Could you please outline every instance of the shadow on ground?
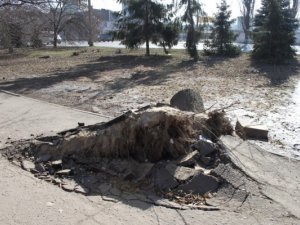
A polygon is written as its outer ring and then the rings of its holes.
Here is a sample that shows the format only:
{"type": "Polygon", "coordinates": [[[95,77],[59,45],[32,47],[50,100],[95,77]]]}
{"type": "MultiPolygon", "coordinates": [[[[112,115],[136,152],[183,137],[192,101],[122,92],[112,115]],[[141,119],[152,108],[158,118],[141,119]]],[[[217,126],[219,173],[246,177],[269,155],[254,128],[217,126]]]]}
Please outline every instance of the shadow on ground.
{"type": "Polygon", "coordinates": [[[283,84],[287,81],[288,81],[290,77],[294,76],[299,74],[300,62],[299,64],[298,60],[295,60],[291,61],[286,64],[278,65],[274,65],[260,62],[254,61],[251,62],[251,66],[258,70],[259,74],[260,74],[264,76],[270,80],[270,85],[273,86],[277,86],[283,84]]]}
{"type": "MultiPolygon", "coordinates": [[[[57,72],[47,75],[37,77],[23,78],[11,81],[8,81],[0,83],[0,88],[9,91],[24,93],[38,90],[52,86],[65,81],[72,81],[82,77],[87,77],[92,80],[96,80],[100,77],[102,72],[112,71],[120,69],[132,69],[141,66],[150,68],[150,70],[143,72],[136,72],[129,78],[123,78],[117,79],[108,83],[108,88],[110,88],[114,91],[119,91],[135,85],[151,85],[160,83],[167,79],[170,74],[178,69],[186,66],[190,66],[190,63],[184,64],[181,63],[173,65],[169,64],[170,56],[152,56],[148,57],[136,55],[120,55],[116,56],[110,56],[100,57],[98,60],[79,65],[69,70],[62,72],[57,72]],[[153,68],[156,68],[164,66],[163,71],[153,70],[153,68]]],[[[46,63],[48,61],[42,61],[46,63]]]]}

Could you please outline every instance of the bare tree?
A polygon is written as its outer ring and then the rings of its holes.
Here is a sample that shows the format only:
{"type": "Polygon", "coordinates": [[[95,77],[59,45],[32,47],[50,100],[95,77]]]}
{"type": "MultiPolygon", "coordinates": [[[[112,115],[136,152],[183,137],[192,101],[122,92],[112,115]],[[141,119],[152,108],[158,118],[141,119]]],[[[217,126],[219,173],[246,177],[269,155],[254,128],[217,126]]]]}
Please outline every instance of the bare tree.
{"type": "Polygon", "coordinates": [[[28,4],[41,4],[45,2],[44,0],[0,0],[0,9],[1,7],[22,6],[28,4]]]}
{"type": "Polygon", "coordinates": [[[253,19],[254,16],[255,0],[241,0],[241,5],[242,21],[242,25],[245,36],[245,44],[248,44],[249,40],[251,23],[253,19]]]}
{"type": "Polygon", "coordinates": [[[0,8],[0,40],[1,46],[9,49],[9,52],[13,52],[13,48],[18,47],[24,46],[28,44],[33,34],[33,30],[36,29],[38,32],[44,24],[42,13],[38,9],[31,5],[25,5],[22,7],[7,7],[0,8]]]}
{"type": "Polygon", "coordinates": [[[84,1],[68,0],[46,0],[47,2],[41,5],[41,9],[44,11],[47,16],[49,24],[53,33],[53,47],[56,48],[58,43],[58,36],[60,32],[62,32],[66,25],[70,23],[75,20],[75,19],[78,15],[79,11],[83,9],[82,5],[84,1]]]}

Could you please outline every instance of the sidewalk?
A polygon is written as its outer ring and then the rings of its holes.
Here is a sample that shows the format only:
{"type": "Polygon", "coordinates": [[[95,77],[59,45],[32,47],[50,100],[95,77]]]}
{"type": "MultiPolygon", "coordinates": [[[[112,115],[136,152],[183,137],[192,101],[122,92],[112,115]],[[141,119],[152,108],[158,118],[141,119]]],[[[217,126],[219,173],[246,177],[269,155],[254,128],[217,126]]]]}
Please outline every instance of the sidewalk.
{"type": "Polygon", "coordinates": [[[82,111],[48,103],[22,96],[14,95],[6,93],[0,91],[0,149],[4,147],[7,141],[13,141],[23,139],[27,139],[40,134],[47,135],[52,135],[58,132],[78,126],[78,121],[88,125],[107,121],[110,118],[98,114],[82,111]]]}

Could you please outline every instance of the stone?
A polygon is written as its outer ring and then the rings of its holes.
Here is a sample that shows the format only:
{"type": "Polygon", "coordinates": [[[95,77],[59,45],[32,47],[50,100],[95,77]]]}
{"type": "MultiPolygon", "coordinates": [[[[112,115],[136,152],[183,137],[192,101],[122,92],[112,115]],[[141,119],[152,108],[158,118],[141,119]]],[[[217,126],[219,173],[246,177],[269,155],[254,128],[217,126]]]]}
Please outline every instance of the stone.
{"type": "Polygon", "coordinates": [[[32,172],[30,171],[35,170],[35,164],[32,162],[28,160],[23,160],[21,164],[22,168],[27,171],[32,172]]]}
{"type": "Polygon", "coordinates": [[[62,183],[61,179],[57,178],[56,177],[53,181],[54,184],[59,185],[62,183]]]}
{"type": "Polygon", "coordinates": [[[48,162],[51,158],[52,157],[48,154],[41,154],[43,155],[39,155],[36,159],[35,162],[37,163],[41,163],[48,162]]]}
{"type": "Polygon", "coordinates": [[[101,110],[96,106],[92,106],[92,111],[95,113],[99,113],[101,110]]]}
{"type": "Polygon", "coordinates": [[[51,207],[55,205],[54,202],[47,202],[46,205],[47,207],[51,207]]]}
{"type": "Polygon", "coordinates": [[[58,171],[55,173],[58,175],[69,175],[70,174],[72,170],[70,169],[66,169],[58,171]]]}
{"type": "Polygon", "coordinates": [[[43,56],[39,57],[41,59],[48,59],[52,57],[48,55],[43,56]]]}
{"type": "Polygon", "coordinates": [[[200,153],[196,150],[192,152],[178,160],[178,165],[188,167],[194,167],[196,163],[200,156],[200,153]]]}
{"type": "Polygon", "coordinates": [[[195,170],[187,167],[178,166],[170,163],[166,167],[167,171],[174,176],[175,179],[180,182],[184,182],[188,180],[194,176],[199,172],[195,170]]]}
{"type": "Polygon", "coordinates": [[[44,165],[40,163],[36,163],[35,165],[35,169],[40,173],[44,173],[46,171],[44,165]]]}
{"type": "Polygon", "coordinates": [[[248,139],[263,140],[268,141],[268,128],[265,126],[260,124],[256,124],[255,122],[247,120],[240,119],[236,122],[236,126],[235,128],[236,132],[240,137],[244,139],[248,139]]]}
{"type": "Polygon", "coordinates": [[[75,182],[71,181],[64,181],[64,183],[62,185],[62,189],[69,192],[73,192],[75,189],[77,185],[75,182]]]}
{"type": "Polygon", "coordinates": [[[57,161],[52,161],[51,164],[53,167],[58,168],[62,166],[62,160],[55,160],[57,161]]]}
{"type": "Polygon", "coordinates": [[[170,102],[171,106],[175,107],[183,111],[189,111],[197,113],[201,113],[205,112],[203,101],[199,93],[191,89],[187,89],[180,91],[173,96],[170,102]]]}
{"type": "Polygon", "coordinates": [[[76,186],[74,191],[77,193],[83,194],[86,195],[89,193],[89,189],[83,186],[79,186],[81,185],[77,186],[76,186]]]}
{"type": "Polygon", "coordinates": [[[190,181],[185,184],[180,185],[177,190],[181,190],[188,193],[191,193],[203,195],[203,194],[216,191],[219,185],[219,183],[218,179],[214,177],[209,175],[205,175],[201,173],[199,173],[199,174],[193,177],[190,181]]]}

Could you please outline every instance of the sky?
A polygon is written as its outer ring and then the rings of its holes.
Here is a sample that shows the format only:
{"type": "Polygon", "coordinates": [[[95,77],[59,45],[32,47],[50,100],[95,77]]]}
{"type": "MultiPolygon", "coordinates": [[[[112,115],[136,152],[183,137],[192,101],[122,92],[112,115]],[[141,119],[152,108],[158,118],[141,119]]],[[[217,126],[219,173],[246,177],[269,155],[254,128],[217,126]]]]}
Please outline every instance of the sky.
{"type": "MultiPolygon", "coordinates": [[[[114,0],[92,0],[92,4],[94,8],[101,9],[101,8],[105,9],[109,9],[114,11],[118,11],[121,9],[121,5],[119,4],[114,0]]],[[[209,16],[212,16],[216,11],[216,5],[221,1],[219,0],[204,0],[200,1],[203,5],[205,10],[209,16]]],[[[231,6],[232,16],[232,17],[236,17],[240,15],[240,3],[238,3],[242,0],[227,0],[227,3],[231,6]]],[[[166,3],[166,4],[171,2],[171,0],[163,0],[160,2],[166,3]]]]}

